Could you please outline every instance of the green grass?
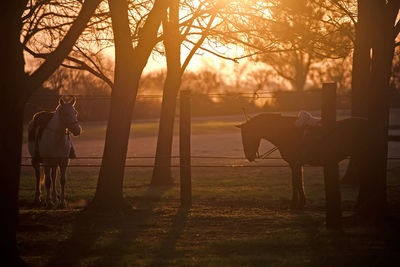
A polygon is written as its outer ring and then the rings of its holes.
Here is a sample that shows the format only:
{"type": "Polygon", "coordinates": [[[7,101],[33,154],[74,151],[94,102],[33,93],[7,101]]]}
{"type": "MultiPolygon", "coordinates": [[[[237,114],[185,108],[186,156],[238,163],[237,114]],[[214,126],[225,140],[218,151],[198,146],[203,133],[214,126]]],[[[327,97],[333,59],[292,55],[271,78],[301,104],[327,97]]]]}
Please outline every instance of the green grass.
{"type": "MultiPolygon", "coordinates": [[[[324,224],[324,196],[320,170],[316,168],[307,169],[306,188],[308,195],[308,204],[304,211],[295,212],[289,209],[290,197],[289,171],[283,168],[209,169],[193,169],[193,207],[189,210],[179,209],[179,185],[164,189],[152,190],[148,186],[151,169],[127,170],[124,187],[126,197],[134,208],[130,214],[109,216],[87,214],[80,209],[93,197],[96,185],[97,171],[90,169],[73,169],[67,186],[68,210],[49,210],[33,208],[29,205],[33,197],[33,180],[30,176],[30,170],[23,170],[21,185],[21,227],[18,238],[23,258],[32,266],[49,265],[106,266],[323,266],[388,266],[398,257],[398,228],[379,230],[346,225],[344,232],[331,232],[326,230],[324,224]]],[[[400,167],[395,165],[391,169],[390,176],[389,197],[391,205],[398,206],[400,185],[398,178],[400,167]]],[[[342,191],[345,214],[350,214],[356,195],[356,190],[347,188],[342,191]]]]}
{"type": "MultiPolygon", "coordinates": [[[[34,194],[33,170],[23,167],[20,188],[20,225],[18,241],[22,257],[31,266],[249,266],[390,266],[397,262],[398,249],[400,198],[400,162],[389,162],[388,199],[394,216],[385,229],[376,229],[346,225],[342,232],[327,231],[325,227],[325,202],[322,170],[318,168],[305,168],[305,186],[307,197],[307,207],[302,211],[293,211],[289,209],[291,194],[290,172],[288,168],[192,168],[193,206],[190,210],[181,209],[179,198],[179,169],[174,168],[175,185],[168,188],[150,189],[151,168],[126,168],[124,184],[124,195],[134,208],[129,214],[108,216],[100,214],[88,214],[82,210],[93,197],[96,188],[98,168],[69,168],[66,189],[68,208],[63,210],[48,210],[31,206],[34,194]]],[[[197,134],[217,134],[232,133],[233,121],[199,121],[194,127],[197,134]]],[[[358,191],[353,188],[342,188],[342,199],[344,215],[351,215],[358,191]]],[[[101,123],[89,123],[84,126],[87,131],[80,141],[103,138],[105,126],[101,123]]],[[[143,137],[153,136],[157,131],[155,122],[138,124],[135,129],[143,137]]],[[[213,160],[212,164],[226,164],[225,161],[213,160]]]]}

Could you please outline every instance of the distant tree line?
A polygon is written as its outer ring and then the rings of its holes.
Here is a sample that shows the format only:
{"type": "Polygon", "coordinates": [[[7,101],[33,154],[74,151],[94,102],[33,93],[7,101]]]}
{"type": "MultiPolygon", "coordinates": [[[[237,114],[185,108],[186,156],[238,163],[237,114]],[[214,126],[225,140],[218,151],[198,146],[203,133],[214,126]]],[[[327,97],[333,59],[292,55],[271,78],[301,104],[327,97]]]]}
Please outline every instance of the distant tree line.
{"type": "MultiPolygon", "coordinates": [[[[320,94],[317,87],[319,83],[317,78],[304,90],[289,90],[291,85],[276,82],[276,77],[268,70],[251,68],[250,63],[246,63],[236,69],[233,76],[218,71],[215,66],[209,66],[197,71],[188,71],[183,75],[181,87],[192,91],[192,116],[201,116],[230,115],[241,113],[243,108],[252,113],[268,111],[293,111],[301,109],[312,110],[320,109],[321,101],[320,94]],[[245,71],[246,67],[251,71],[245,71]]],[[[109,117],[111,88],[107,83],[86,72],[64,68],[59,68],[48,80],[48,81],[31,96],[25,108],[25,122],[29,121],[34,113],[43,110],[54,110],[60,95],[78,95],[77,109],[80,121],[106,121],[109,117]]],[[[161,110],[161,100],[162,88],[166,75],[165,69],[144,74],[140,82],[139,95],[144,95],[138,98],[133,114],[133,119],[159,118],[161,110]]],[[[340,67],[347,68],[342,64],[336,64],[339,66],[330,69],[332,73],[327,70],[325,74],[331,77],[340,76],[340,67]]],[[[349,97],[340,97],[338,101],[339,108],[350,108],[349,97]]],[[[350,91],[347,83],[339,86],[342,96],[348,96],[350,91]]],[[[311,71],[314,77],[321,77],[321,72],[311,71]]]]}

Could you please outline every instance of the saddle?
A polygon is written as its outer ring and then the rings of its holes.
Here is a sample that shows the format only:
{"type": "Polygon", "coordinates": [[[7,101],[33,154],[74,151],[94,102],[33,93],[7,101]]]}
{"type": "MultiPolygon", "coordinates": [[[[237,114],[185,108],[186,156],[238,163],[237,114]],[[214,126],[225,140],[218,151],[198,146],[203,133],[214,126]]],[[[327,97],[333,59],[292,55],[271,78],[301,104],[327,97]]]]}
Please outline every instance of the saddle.
{"type": "MultiPolygon", "coordinates": [[[[31,160],[35,161],[42,162],[42,160],[39,154],[39,140],[43,132],[43,131],[52,118],[55,112],[46,111],[42,111],[35,114],[34,115],[32,121],[32,126],[28,133],[28,141],[30,142],[34,142],[34,152],[33,159],[31,160]]],[[[71,147],[69,155],[69,158],[76,158],[76,154],[73,146],[71,142],[71,147]]]]}

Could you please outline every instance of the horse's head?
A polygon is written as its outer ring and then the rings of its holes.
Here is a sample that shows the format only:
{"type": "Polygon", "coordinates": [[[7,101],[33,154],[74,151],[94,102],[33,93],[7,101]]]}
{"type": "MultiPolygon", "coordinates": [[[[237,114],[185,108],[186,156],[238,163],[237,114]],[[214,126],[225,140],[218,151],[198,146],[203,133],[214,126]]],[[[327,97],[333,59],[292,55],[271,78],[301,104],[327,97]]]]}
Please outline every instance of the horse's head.
{"type": "Polygon", "coordinates": [[[245,156],[250,162],[254,161],[257,156],[258,148],[260,144],[261,137],[254,128],[253,126],[252,128],[252,123],[247,122],[242,124],[235,126],[241,129],[242,142],[245,155],[245,156]]]}
{"type": "Polygon", "coordinates": [[[246,122],[236,126],[241,129],[242,140],[244,151],[246,157],[250,162],[254,161],[257,156],[258,150],[260,143],[261,139],[264,138],[270,141],[270,137],[276,136],[277,134],[282,135],[282,133],[277,131],[276,122],[283,117],[280,113],[263,113],[251,118],[246,115],[246,122]]]}
{"type": "Polygon", "coordinates": [[[67,129],[72,132],[73,135],[76,136],[80,134],[82,129],[78,122],[77,116],[77,112],[75,108],[76,98],[72,97],[73,98],[69,101],[65,101],[61,98],[60,97],[59,104],[59,109],[61,118],[67,129]]]}

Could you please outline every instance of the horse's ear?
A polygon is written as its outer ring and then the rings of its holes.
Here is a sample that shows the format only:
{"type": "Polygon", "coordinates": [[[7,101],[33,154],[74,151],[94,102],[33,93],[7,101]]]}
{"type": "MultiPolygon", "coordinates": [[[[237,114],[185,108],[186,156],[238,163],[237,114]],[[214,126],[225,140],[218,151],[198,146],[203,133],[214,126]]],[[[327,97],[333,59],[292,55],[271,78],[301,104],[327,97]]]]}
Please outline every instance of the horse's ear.
{"type": "Polygon", "coordinates": [[[59,104],[62,106],[66,103],[64,101],[61,97],[59,100],[59,104]]]}
{"type": "Polygon", "coordinates": [[[76,97],[74,96],[70,96],[72,97],[71,104],[72,102],[72,106],[75,106],[76,102],[76,97]]]}

